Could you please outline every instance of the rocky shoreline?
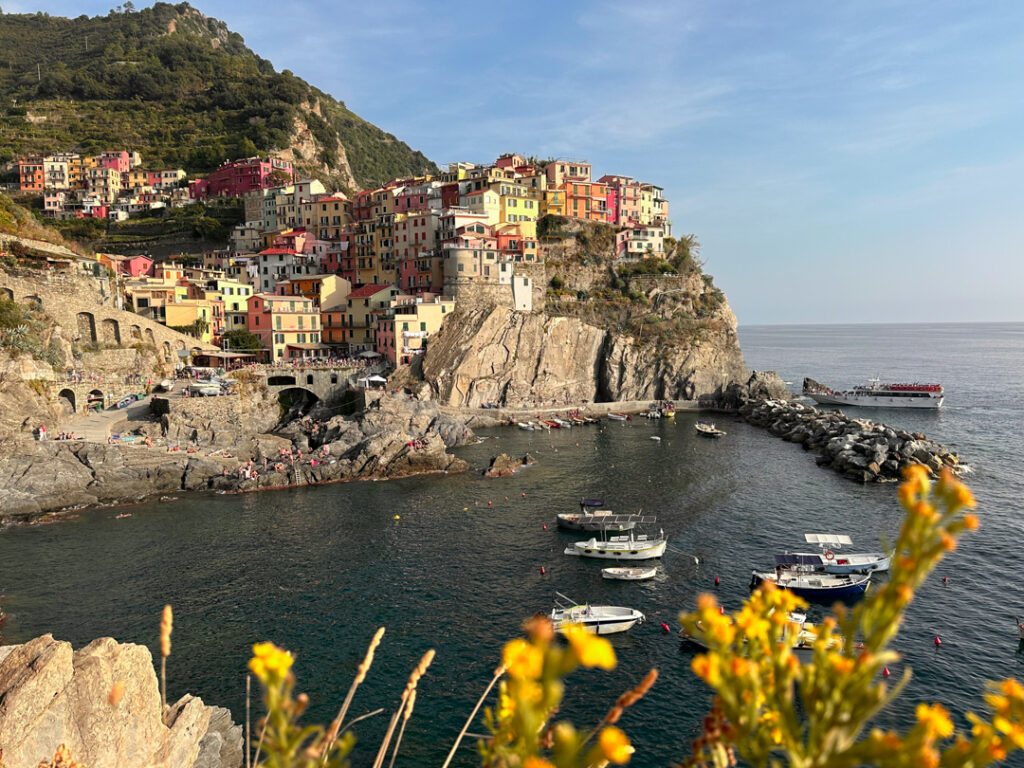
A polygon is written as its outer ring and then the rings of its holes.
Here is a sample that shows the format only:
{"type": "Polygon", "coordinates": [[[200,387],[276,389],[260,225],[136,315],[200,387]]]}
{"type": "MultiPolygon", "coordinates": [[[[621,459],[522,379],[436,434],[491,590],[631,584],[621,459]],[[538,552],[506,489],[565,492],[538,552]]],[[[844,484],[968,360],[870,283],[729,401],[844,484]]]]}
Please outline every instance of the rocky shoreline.
{"type": "Polygon", "coordinates": [[[832,469],[847,478],[862,483],[899,481],[902,468],[911,464],[924,465],[933,475],[946,467],[956,471],[960,464],[958,455],[942,445],[920,434],[897,429],[866,419],[851,418],[839,411],[823,411],[805,404],[771,399],[748,402],[738,410],[747,423],[766,429],[770,433],[787,441],[801,444],[804,449],[817,451],[816,464],[832,469]]]}

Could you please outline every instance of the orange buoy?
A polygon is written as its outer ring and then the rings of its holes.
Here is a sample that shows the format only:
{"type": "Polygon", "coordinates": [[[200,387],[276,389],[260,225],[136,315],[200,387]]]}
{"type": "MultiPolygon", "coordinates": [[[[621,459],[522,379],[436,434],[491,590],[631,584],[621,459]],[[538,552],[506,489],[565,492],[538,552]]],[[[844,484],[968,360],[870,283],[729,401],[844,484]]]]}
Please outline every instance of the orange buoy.
{"type": "Polygon", "coordinates": [[[488,502],[488,506],[492,506],[493,503],[490,499],[488,502]]]}
{"type": "Polygon", "coordinates": [[[666,623],[662,622],[661,625],[662,631],[667,634],[670,630],[669,626],[666,623]]]}
{"type": "Polygon", "coordinates": [[[715,578],[715,585],[718,586],[719,586],[720,582],[720,579],[717,575],[715,578]]]}
{"type": "Polygon", "coordinates": [[[890,676],[890,671],[889,669],[886,665],[883,669],[882,673],[885,678],[886,676],[886,678],[890,676]]]}
{"type": "Polygon", "coordinates": [[[543,524],[542,528],[546,531],[547,529],[547,525],[545,524],[543,524]]]}
{"type": "Polygon", "coordinates": [[[545,575],[546,574],[546,570],[544,566],[541,566],[540,572],[541,570],[541,575],[545,575]]]}
{"type": "Polygon", "coordinates": [[[526,496],[525,492],[522,492],[521,495],[522,498],[525,498],[526,496]]]}
{"type": "Polygon", "coordinates": [[[942,642],[938,635],[935,635],[934,640],[934,642],[935,646],[939,646],[943,643],[942,642]]]}
{"type": "Polygon", "coordinates": [[[720,606],[719,609],[719,613],[722,615],[724,615],[724,606],[720,606]]]}

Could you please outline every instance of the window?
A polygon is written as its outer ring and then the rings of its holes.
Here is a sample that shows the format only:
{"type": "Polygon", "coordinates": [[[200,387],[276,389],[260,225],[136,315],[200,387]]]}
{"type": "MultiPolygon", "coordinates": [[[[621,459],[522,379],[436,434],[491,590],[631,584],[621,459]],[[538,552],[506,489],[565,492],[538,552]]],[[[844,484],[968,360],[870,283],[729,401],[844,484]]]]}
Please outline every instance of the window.
{"type": "Polygon", "coordinates": [[[420,329],[421,331],[425,331],[427,330],[426,323],[427,322],[420,322],[420,329]]]}
{"type": "Polygon", "coordinates": [[[281,330],[282,326],[282,319],[279,315],[275,318],[276,322],[276,328],[281,330]]]}

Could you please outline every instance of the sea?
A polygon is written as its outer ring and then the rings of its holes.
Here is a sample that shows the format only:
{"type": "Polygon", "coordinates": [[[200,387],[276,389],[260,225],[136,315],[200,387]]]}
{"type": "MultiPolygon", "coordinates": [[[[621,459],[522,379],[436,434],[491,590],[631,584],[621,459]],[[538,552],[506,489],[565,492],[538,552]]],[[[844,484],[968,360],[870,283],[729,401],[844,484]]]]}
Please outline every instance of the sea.
{"type": "MultiPolygon", "coordinates": [[[[631,766],[671,765],[686,759],[713,697],[689,669],[694,652],[676,639],[679,613],[693,609],[698,594],[711,591],[728,609],[738,609],[748,592],[751,569],[772,567],[774,553],[801,546],[804,532],[849,534],[864,550],[895,539],[902,516],[893,484],[859,485],[815,465],[813,454],[727,415],[716,420],[728,436],[710,441],[695,435],[696,414],[679,414],[674,421],[637,419],[542,433],[503,428],[479,431],[482,442],[456,451],[474,467],[471,472],[240,495],[183,495],[179,500],[86,511],[66,522],[0,531],[0,600],[8,616],[3,642],[19,643],[48,632],[79,647],[103,635],[157,649],[160,614],[165,603],[174,607],[173,650],[167,666],[170,699],[191,692],[244,718],[245,668],[253,642],[271,640],[296,653],[297,689],[310,695],[309,721],[331,720],[377,627],[387,627],[371,672],[354,699],[352,715],[386,710],[358,724],[353,765],[368,765],[412,668],[429,647],[437,656],[424,680],[395,765],[439,766],[500,660],[502,646],[533,613],[550,611],[559,593],[575,600],[635,607],[646,613],[647,622],[611,639],[619,661],[614,671],[580,670],[570,675],[560,716],[585,729],[598,722],[617,697],[655,667],[660,675],[652,691],[619,722],[637,747],[631,766]],[[603,562],[564,556],[563,549],[578,536],[554,529],[555,513],[576,510],[581,497],[601,497],[614,512],[654,514],[671,543],[654,581],[608,582],[599,575],[603,562]],[[500,452],[533,455],[538,462],[508,478],[484,479],[479,471],[500,452]]],[[[908,728],[917,701],[943,701],[964,729],[966,711],[984,711],[984,682],[1024,674],[1014,616],[1024,613],[1021,561],[1024,431],[1024,324],[741,326],[739,334],[746,361],[755,370],[775,370],[796,391],[806,375],[837,389],[868,380],[941,382],[948,395],[941,411],[848,409],[898,428],[919,431],[959,452],[979,504],[980,530],[965,536],[918,593],[895,642],[902,659],[891,667],[894,680],[911,668],[913,679],[897,702],[874,721],[881,728],[908,728]]],[[[455,765],[477,765],[474,737],[460,749],[455,765]]],[[[810,619],[819,620],[830,609],[814,605],[810,619]]],[[[469,733],[485,732],[478,718],[469,733]]]]}

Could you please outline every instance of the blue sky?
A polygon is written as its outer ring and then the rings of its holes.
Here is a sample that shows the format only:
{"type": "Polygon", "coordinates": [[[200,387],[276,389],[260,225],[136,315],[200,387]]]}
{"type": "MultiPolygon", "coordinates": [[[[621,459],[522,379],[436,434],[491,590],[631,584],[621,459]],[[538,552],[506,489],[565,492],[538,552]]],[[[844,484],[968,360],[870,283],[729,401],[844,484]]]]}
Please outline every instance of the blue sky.
{"type": "MultiPolygon", "coordinates": [[[[504,151],[588,159],[599,173],[624,173],[665,187],[676,233],[695,233],[701,241],[707,269],[726,292],[741,324],[804,322],[1024,321],[1024,30],[1024,3],[997,0],[986,2],[815,2],[712,0],[677,2],[407,2],[237,2],[195,0],[195,8],[226,21],[260,55],[341,99],[356,112],[441,163],[457,160],[489,161],[504,151]]],[[[106,13],[115,3],[18,0],[1,4],[6,12],[106,13]]]]}

